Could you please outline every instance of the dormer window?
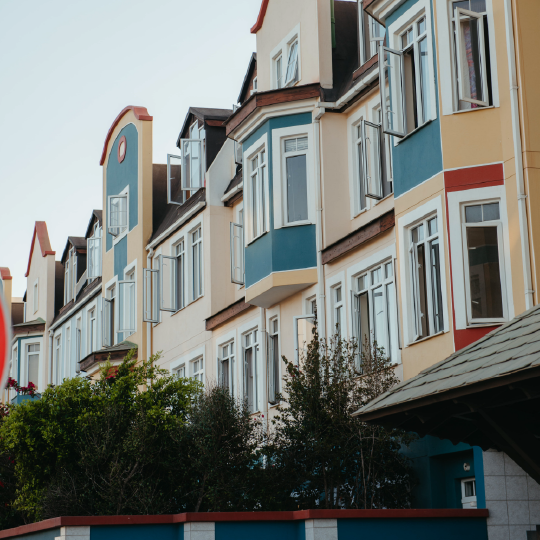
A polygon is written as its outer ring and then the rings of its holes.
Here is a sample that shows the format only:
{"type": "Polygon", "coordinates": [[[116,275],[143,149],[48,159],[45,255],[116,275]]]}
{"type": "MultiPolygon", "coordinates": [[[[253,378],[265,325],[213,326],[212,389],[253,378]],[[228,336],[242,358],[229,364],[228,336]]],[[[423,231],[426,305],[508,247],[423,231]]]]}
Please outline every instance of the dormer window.
{"type": "Polygon", "coordinates": [[[360,66],[376,55],[378,51],[378,42],[382,43],[382,39],[378,39],[384,37],[385,28],[366,12],[363,9],[363,0],[358,0],[358,12],[359,34],[359,50],[360,66]]]}
{"type": "Polygon", "coordinates": [[[272,88],[279,89],[296,84],[301,78],[300,36],[300,25],[297,25],[273,50],[270,57],[271,61],[271,80],[272,88]]]}
{"type": "Polygon", "coordinates": [[[204,163],[204,146],[205,132],[204,127],[199,127],[196,120],[189,129],[189,139],[181,139],[180,143],[181,153],[181,189],[185,191],[196,191],[204,186],[204,178],[205,174],[204,163]]]}
{"type": "Polygon", "coordinates": [[[296,39],[290,44],[285,84],[286,86],[291,85],[298,81],[298,39],[296,39]]]}
{"type": "Polygon", "coordinates": [[[87,279],[90,280],[97,278],[101,276],[101,229],[96,222],[92,236],[87,239],[87,279]]]}
{"type": "Polygon", "coordinates": [[[65,264],[64,296],[64,304],[66,304],[75,298],[76,294],[77,278],[77,259],[75,249],[72,247],[69,251],[65,264]]]}
{"type": "Polygon", "coordinates": [[[252,95],[257,92],[257,88],[258,84],[257,81],[257,77],[254,77],[251,92],[250,90],[250,95],[252,95]]]}

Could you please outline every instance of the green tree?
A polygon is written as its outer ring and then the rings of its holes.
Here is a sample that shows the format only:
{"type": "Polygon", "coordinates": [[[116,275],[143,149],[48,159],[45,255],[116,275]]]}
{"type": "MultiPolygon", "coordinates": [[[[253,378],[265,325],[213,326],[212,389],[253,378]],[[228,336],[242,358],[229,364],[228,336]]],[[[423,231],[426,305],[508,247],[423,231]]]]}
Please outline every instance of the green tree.
{"type": "Polygon", "coordinates": [[[283,504],[301,508],[405,508],[410,506],[410,490],[412,479],[412,470],[408,461],[400,451],[401,447],[410,443],[412,436],[398,430],[369,425],[352,416],[360,407],[388,390],[398,382],[394,369],[381,348],[366,342],[363,353],[359,355],[356,341],[344,341],[337,335],[327,342],[320,340],[315,329],[313,337],[300,361],[300,368],[283,357],[287,369],[278,417],[273,422],[274,434],[266,449],[270,473],[279,479],[275,485],[282,494],[289,493],[290,501],[283,504]]]}

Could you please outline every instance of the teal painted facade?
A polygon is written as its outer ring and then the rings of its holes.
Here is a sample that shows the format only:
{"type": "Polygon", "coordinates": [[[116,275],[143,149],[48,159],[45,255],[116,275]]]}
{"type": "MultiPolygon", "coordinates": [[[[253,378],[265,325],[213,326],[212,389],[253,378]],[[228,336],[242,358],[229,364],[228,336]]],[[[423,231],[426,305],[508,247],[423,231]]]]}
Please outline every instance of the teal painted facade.
{"type": "Polygon", "coordinates": [[[461,497],[461,479],[475,477],[477,489],[477,508],[485,508],[485,497],[482,449],[462,443],[455,445],[448,440],[442,440],[435,437],[427,436],[416,441],[402,451],[411,461],[418,482],[413,491],[413,508],[462,508],[461,497]],[[464,462],[471,466],[469,471],[464,471],[464,462]]]}
{"type": "Polygon", "coordinates": [[[277,521],[258,521],[256,522],[217,522],[215,525],[215,540],[249,540],[253,539],[262,540],[305,540],[305,521],[285,521],[281,522],[277,521]]]}
{"type": "Polygon", "coordinates": [[[147,540],[155,538],[161,540],[184,540],[184,524],[167,524],[155,525],[151,525],[112,525],[92,526],[90,530],[90,540],[147,540]]]}
{"type": "MultiPolygon", "coordinates": [[[[397,197],[419,185],[443,170],[442,151],[439,112],[439,102],[437,77],[435,77],[435,110],[437,114],[437,118],[425,124],[414,133],[392,148],[392,153],[394,177],[394,192],[397,197]]],[[[387,28],[419,0],[407,0],[385,19],[387,28]]],[[[434,32],[432,32],[432,48],[434,52],[432,60],[435,75],[437,73],[437,68],[435,55],[436,47],[434,32]]],[[[433,16],[433,7],[431,4],[431,28],[435,28],[433,16]]],[[[390,43],[388,35],[386,43],[390,43]]]]}
{"type": "Polygon", "coordinates": [[[124,236],[114,247],[114,273],[118,278],[120,280],[124,279],[124,270],[127,265],[127,236],[124,236]]]}
{"type": "MultiPolygon", "coordinates": [[[[138,133],[136,127],[132,124],[127,124],[120,132],[112,145],[107,165],[106,184],[106,191],[105,204],[108,204],[108,196],[120,194],[129,185],[129,221],[128,232],[132,230],[138,223],[138,133]],[[122,136],[126,136],[126,154],[122,163],[119,163],[117,157],[119,140],[122,136]]],[[[104,231],[106,239],[106,251],[109,251],[113,245],[113,236],[104,231]]]]}
{"type": "Polygon", "coordinates": [[[273,163],[272,130],[294,126],[312,124],[312,113],[304,113],[269,119],[245,140],[242,147],[247,149],[266,133],[268,142],[267,153],[269,196],[270,230],[245,248],[245,270],[246,288],[275,272],[316,267],[316,225],[306,225],[280,228],[276,230],[274,226],[273,175],[273,163]]]}

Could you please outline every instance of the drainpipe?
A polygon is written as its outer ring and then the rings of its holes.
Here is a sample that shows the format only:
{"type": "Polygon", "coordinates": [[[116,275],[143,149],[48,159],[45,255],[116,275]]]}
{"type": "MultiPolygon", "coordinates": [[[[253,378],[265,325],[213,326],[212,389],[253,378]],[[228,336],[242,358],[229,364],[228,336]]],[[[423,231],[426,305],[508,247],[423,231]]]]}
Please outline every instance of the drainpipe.
{"type": "MultiPolygon", "coordinates": [[[[152,354],[152,348],[151,344],[152,334],[152,323],[148,322],[146,323],[147,341],[146,353],[147,355],[147,360],[149,360],[152,354]]],[[[147,264],[146,268],[152,268],[152,257],[154,253],[154,249],[150,248],[147,255],[147,264]]],[[[159,305],[158,307],[158,314],[159,312],[159,305]]]]}
{"type": "Polygon", "coordinates": [[[527,214],[527,195],[525,190],[522,155],[522,145],[520,127],[517,77],[512,8],[511,0],[504,0],[507,49],[507,53],[509,64],[510,94],[512,131],[514,144],[515,166],[518,201],[518,214],[520,231],[526,310],[534,306],[534,291],[532,286],[531,261],[527,214]]]}
{"type": "Polygon", "coordinates": [[[320,339],[325,339],[326,335],[326,330],[325,287],[325,274],[324,267],[322,263],[323,235],[322,230],[323,220],[321,168],[320,137],[320,119],[327,110],[323,107],[318,106],[319,111],[314,118],[315,157],[316,163],[316,206],[317,204],[316,227],[317,261],[317,294],[318,298],[317,305],[318,330],[320,339]]]}

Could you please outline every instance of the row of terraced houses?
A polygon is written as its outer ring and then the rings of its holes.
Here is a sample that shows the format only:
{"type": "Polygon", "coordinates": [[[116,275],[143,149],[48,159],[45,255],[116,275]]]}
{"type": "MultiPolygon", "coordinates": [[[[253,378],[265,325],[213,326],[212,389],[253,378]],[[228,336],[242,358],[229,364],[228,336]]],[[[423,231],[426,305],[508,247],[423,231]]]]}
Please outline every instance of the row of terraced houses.
{"type": "MultiPolygon", "coordinates": [[[[533,1],[484,0],[263,0],[255,26],[257,50],[250,59],[236,105],[230,110],[191,106],[178,130],[177,153],[152,163],[153,118],[144,106],[128,106],[119,113],[106,134],[100,161],[103,172],[103,207],[90,213],[86,231],[69,231],[63,251],[52,251],[45,222],[36,222],[28,260],[26,297],[12,300],[14,330],[10,375],[22,384],[33,381],[40,391],[69,377],[96,376],[106,358],[117,364],[134,347],[140,360],[160,352],[159,364],[174,374],[226,385],[235,396],[246,399],[253,414],[273,418],[284,367],[281,356],[298,361],[316,321],[321,338],[336,334],[382,345],[402,380],[409,379],[537,304],[540,275],[536,254],[540,254],[540,214],[534,211],[540,172],[540,116],[537,63],[539,6],[533,1]]],[[[420,480],[414,498],[416,508],[488,508],[488,538],[523,538],[540,520],[540,486],[504,453],[426,436],[408,450],[420,480]]],[[[1,281],[9,294],[9,271],[4,268],[1,281]]]]}

